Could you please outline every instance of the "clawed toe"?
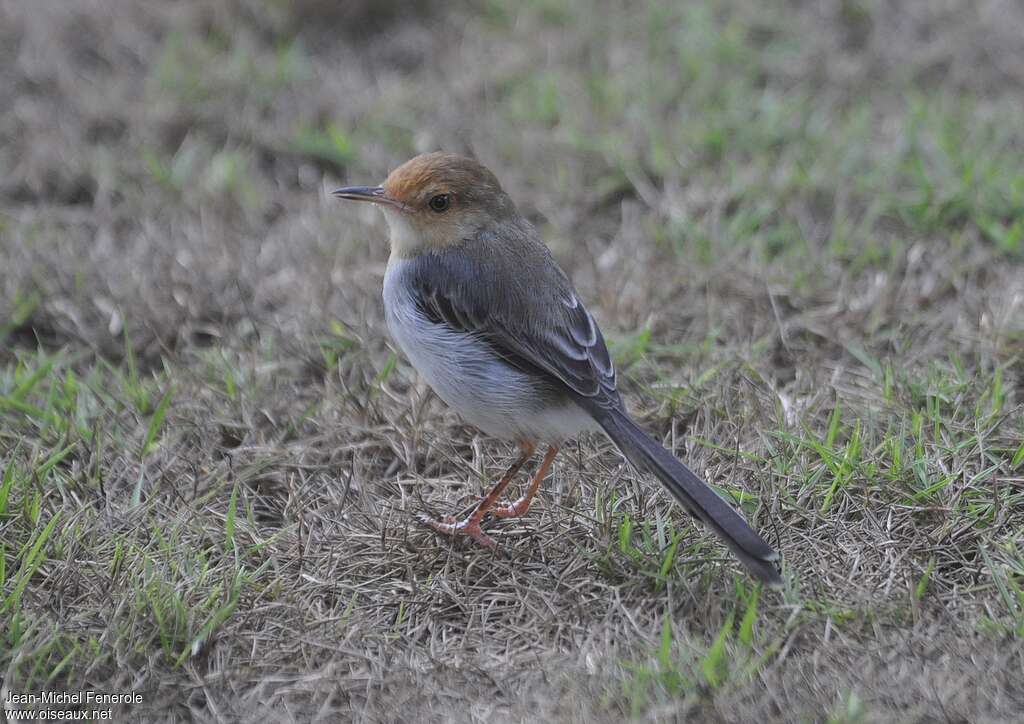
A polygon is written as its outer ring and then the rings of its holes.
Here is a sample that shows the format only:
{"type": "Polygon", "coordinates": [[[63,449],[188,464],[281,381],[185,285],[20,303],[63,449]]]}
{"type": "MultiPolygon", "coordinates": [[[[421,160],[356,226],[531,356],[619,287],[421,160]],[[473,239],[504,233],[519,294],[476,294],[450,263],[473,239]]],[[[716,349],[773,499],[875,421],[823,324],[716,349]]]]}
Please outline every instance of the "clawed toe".
{"type": "Polygon", "coordinates": [[[485,534],[481,528],[478,520],[472,516],[457,522],[453,516],[445,516],[439,520],[421,513],[418,518],[421,523],[428,526],[441,533],[451,536],[467,535],[483,546],[490,548],[496,545],[494,539],[485,534]]]}
{"type": "Polygon", "coordinates": [[[472,513],[459,522],[449,515],[439,520],[423,514],[418,516],[420,522],[443,534],[451,536],[468,535],[481,545],[490,548],[495,546],[496,542],[482,531],[480,524],[487,514],[499,518],[519,517],[526,513],[540,485],[558,450],[557,446],[550,447],[524,495],[511,503],[498,503],[499,497],[528,458],[533,450],[533,446],[524,444],[522,448],[523,453],[509,469],[487,496],[476,499],[479,501],[472,513]]]}

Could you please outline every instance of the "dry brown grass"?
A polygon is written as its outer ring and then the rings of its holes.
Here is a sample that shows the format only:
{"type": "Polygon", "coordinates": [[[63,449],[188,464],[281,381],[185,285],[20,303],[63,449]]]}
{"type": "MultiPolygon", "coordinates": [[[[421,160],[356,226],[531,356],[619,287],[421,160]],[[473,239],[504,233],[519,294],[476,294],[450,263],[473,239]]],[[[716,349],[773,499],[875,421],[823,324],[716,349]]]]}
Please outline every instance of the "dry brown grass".
{"type": "Polygon", "coordinates": [[[1024,145],[1019,126],[1024,17],[1016,3],[782,2],[756,12],[742,4],[598,3],[534,1],[513,12],[500,3],[408,8],[304,2],[292,8],[253,0],[159,3],[0,1],[0,473],[14,481],[0,509],[3,690],[138,690],[145,701],[118,714],[139,721],[1013,721],[1022,718],[1024,530],[1024,249],[1012,230],[1024,215],[1024,145]],[[492,523],[496,552],[439,539],[414,523],[417,511],[453,511],[507,464],[509,451],[458,422],[388,349],[378,294],[387,252],[377,217],[333,204],[323,191],[339,180],[373,181],[411,153],[435,147],[477,153],[538,224],[615,346],[630,407],[698,470],[736,495],[785,560],[786,591],[759,597],[722,548],[689,524],[653,482],[637,477],[603,441],[589,439],[562,455],[528,519],[492,523]],[[60,516],[33,568],[29,552],[54,516],[60,516]],[[739,620],[750,611],[757,623],[746,638],[739,620]]]}

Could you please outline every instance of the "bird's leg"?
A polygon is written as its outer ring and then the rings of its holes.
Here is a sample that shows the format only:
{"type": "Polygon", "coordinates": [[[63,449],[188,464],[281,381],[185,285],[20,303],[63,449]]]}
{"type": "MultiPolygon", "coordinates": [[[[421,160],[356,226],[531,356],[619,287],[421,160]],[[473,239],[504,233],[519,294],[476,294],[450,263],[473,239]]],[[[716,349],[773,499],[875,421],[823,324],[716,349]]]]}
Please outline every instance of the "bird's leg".
{"type": "Polygon", "coordinates": [[[480,524],[486,514],[492,509],[504,490],[534,452],[534,445],[527,443],[520,443],[521,454],[489,493],[477,505],[471,514],[461,521],[456,521],[452,518],[446,516],[444,520],[439,521],[425,515],[420,516],[421,522],[442,533],[449,535],[468,535],[483,546],[493,547],[496,542],[482,531],[480,524]]]}
{"type": "Polygon", "coordinates": [[[493,516],[502,518],[523,516],[529,508],[535,495],[559,450],[559,446],[551,445],[546,453],[539,467],[535,473],[525,494],[512,503],[493,507],[489,512],[493,516]]]}

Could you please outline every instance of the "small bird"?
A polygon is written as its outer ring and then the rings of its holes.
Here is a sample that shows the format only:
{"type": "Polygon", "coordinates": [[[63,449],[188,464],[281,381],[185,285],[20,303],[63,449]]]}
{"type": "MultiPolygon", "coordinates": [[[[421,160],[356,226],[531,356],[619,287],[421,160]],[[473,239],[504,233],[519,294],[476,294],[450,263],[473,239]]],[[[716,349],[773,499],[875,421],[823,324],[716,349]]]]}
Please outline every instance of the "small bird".
{"type": "Polygon", "coordinates": [[[775,588],[783,583],[774,563],[779,556],[729,505],[630,417],[617,389],[616,371],[599,328],[541,238],[486,167],[469,158],[437,151],[417,156],[393,170],[381,186],[352,186],[334,190],[335,198],[374,203],[383,211],[390,233],[390,254],[383,285],[386,321],[393,339],[437,395],[467,421],[489,435],[516,443],[521,453],[505,474],[465,519],[420,517],[425,524],[446,535],[467,535],[486,547],[496,544],[480,527],[486,515],[508,518],[525,514],[562,444],[582,431],[602,430],[636,468],[653,473],[687,511],[717,534],[754,576],[775,588]],[[512,503],[498,502],[504,490],[542,444],[547,450],[524,494],[512,503]]]}

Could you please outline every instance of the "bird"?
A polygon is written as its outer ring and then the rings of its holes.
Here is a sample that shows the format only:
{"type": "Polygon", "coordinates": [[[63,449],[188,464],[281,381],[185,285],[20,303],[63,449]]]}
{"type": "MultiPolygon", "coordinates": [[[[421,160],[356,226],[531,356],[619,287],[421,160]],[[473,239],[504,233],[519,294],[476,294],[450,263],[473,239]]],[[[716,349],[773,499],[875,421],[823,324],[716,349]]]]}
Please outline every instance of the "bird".
{"type": "Polygon", "coordinates": [[[638,424],[627,411],[617,385],[617,372],[600,329],[534,226],[522,214],[491,171],[474,159],[444,151],[419,154],[394,169],[380,186],[346,186],[332,191],[335,198],[374,204],[383,212],[390,235],[390,254],[383,281],[384,318],[392,338],[434,393],[466,421],[488,435],[515,444],[520,452],[506,472],[465,518],[420,516],[422,522],[442,534],[468,537],[488,548],[496,543],[481,527],[486,517],[505,518],[525,515],[562,445],[584,431],[602,431],[637,469],[653,474],[690,515],[716,534],[755,578],[776,589],[782,585],[777,554],[740,514],[638,424]],[[524,493],[513,502],[501,501],[506,488],[542,445],[546,450],[524,493]]]}

